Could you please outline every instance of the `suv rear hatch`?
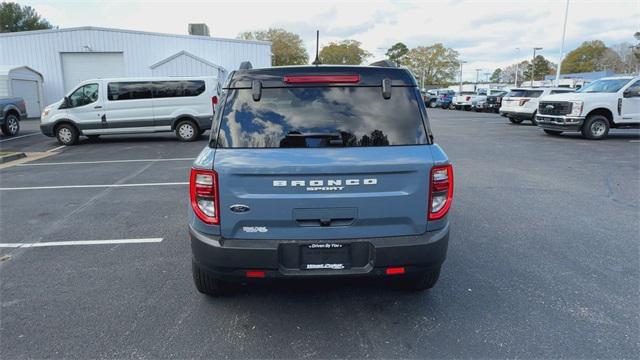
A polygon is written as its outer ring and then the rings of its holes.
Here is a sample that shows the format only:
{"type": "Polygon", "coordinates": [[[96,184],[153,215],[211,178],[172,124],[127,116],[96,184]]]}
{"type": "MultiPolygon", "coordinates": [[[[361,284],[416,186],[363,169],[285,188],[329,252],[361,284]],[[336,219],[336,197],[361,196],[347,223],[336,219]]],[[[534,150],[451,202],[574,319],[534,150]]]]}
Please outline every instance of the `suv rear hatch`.
{"type": "Polygon", "coordinates": [[[403,70],[386,70],[405,78],[389,78],[383,88],[383,77],[354,75],[351,79],[324,75],[284,76],[285,81],[270,81],[268,76],[261,76],[261,83],[232,81],[223,105],[216,145],[214,169],[218,174],[220,193],[220,227],[223,238],[252,239],[345,239],[423,234],[426,230],[429,178],[433,161],[423,105],[413,79],[403,70]]]}

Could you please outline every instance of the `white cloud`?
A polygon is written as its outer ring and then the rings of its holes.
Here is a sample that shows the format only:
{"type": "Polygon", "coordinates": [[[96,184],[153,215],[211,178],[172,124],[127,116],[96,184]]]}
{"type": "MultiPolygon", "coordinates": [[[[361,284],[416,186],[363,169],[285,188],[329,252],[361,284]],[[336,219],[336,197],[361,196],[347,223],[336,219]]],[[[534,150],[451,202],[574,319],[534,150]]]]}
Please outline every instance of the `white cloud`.
{"type": "MultiPolygon", "coordinates": [[[[542,54],[554,62],[558,61],[564,0],[528,1],[455,1],[447,0],[412,2],[378,1],[253,1],[115,1],[103,2],[58,0],[60,1],[20,1],[32,6],[52,23],[62,27],[87,26],[87,25],[184,34],[189,22],[203,22],[209,25],[213,37],[235,37],[239,32],[278,26],[297,33],[303,38],[312,59],[315,51],[315,29],[321,30],[321,44],[348,38],[361,41],[366,49],[375,56],[370,60],[382,58],[386,48],[398,41],[405,42],[409,47],[440,42],[459,51],[466,61],[464,79],[475,79],[475,68],[483,68],[483,73],[531,57],[531,47],[543,46],[542,54]],[[519,55],[515,47],[521,48],[519,55]]],[[[570,50],[584,41],[600,39],[609,44],[633,41],[633,33],[640,30],[640,0],[571,0],[567,31],[566,48],[570,50]]]]}

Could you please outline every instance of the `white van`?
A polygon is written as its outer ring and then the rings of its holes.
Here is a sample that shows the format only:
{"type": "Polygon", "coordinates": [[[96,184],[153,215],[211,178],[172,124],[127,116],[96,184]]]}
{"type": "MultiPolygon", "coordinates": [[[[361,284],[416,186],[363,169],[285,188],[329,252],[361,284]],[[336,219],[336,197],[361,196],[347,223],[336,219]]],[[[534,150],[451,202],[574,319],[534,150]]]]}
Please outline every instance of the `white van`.
{"type": "Polygon", "coordinates": [[[217,102],[219,85],[216,77],[166,77],[164,78],[139,78],[95,79],[83,81],[60,101],[48,106],[43,110],[40,127],[43,134],[57,138],[62,145],[74,145],[81,134],[93,140],[101,135],[149,133],[174,131],[181,141],[193,141],[211,127],[214,107],[217,102]]]}

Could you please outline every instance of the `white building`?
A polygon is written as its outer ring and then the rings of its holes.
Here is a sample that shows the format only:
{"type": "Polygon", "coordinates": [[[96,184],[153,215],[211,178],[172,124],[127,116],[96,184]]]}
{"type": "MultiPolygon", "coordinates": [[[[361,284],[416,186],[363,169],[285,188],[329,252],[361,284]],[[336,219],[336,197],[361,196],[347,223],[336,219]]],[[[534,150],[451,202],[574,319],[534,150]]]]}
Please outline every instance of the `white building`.
{"type": "Polygon", "coordinates": [[[89,27],[8,33],[0,34],[0,65],[13,65],[26,66],[41,74],[43,78],[43,101],[41,107],[59,100],[79,82],[91,78],[169,76],[218,76],[219,82],[223,82],[230,71],[237,69],[242,61],[250,61],[254,67],[268,67],[271,63],[271,43],[267,42],[216,38],[204,36],[176,35],[136,31],[89,27]]]}
{"type": "Polygon", "coordinates": [[[28,117],[40,117],[43,100],[43,94],[42,90],[43,78],[41,74],[34,70],[26,66],[6,65],[0,65],[0,98],[5,97],[22,97],[26,104],[28,117]]]}

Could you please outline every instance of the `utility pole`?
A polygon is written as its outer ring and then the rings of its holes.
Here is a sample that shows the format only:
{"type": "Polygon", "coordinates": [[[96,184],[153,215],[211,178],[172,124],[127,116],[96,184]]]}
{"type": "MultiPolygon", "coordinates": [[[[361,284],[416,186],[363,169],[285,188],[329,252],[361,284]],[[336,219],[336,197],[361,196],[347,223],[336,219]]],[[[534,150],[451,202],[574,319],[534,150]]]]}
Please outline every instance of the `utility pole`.
{"type": "Polygon", "coordinates": [[[532,66],[531,73],[531,81],[530,86],[533,87],[534,76],[535,72],[535,62],[536,52],[537,50],[541,50],[544,48],[540,47],[534,47],[533,50],[533,56],[531,66],[532,66]]]}
{"type": "Polygon", "coordinates": [[[518,54],[518,59],[516,63],[515,78],[514,86],[518,87],[518,82],[519,64],[520,63],[519,58],[520,48],[515,48],[518,54]]]}
{"type": "Polygon", "coordinates": [[[459,84],[459,92],[462,92],[462,81],[463,83],[462,76],[462,72],[463,64],[468,62],[464,61],[460,61],[460,67],[459,84]]]}
{"type": "Polygon", "coordinates": [[[569,0],[566,0],[565,12],[564,17],[564,22],[562,34],[560,53],[555,80],[555,86],[558,87],[559,85],[560,76],[561,70],[561,64],[563,59],[564,53],[564,47],[566,31],[567,21],[569,6],[569,0]]]}
{"type": "Polygon", "coordinates": [[[477,87],[479,80],[479,73],[483,70],[481,69],[475,69],[476,73],[476,87],[477,87]]]}

